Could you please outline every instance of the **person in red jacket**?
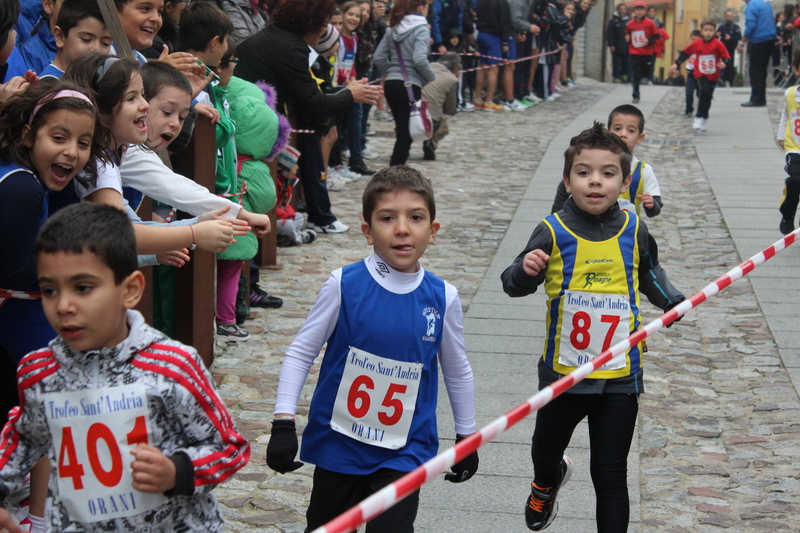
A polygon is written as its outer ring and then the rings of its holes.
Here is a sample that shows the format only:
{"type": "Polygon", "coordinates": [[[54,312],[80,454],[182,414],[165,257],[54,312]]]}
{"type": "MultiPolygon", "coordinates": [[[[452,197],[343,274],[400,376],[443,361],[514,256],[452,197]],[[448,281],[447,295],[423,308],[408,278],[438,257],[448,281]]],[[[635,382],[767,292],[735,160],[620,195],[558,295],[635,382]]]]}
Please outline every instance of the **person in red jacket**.
{"type": "Polygon", "coordinates": [[[649,76],[651,63],[654,55],[653,42],[659,38],[655,23],[650,19],[646,17],[647,5],[642,1],[637,1],[634,5],[634,17],[626,26],[626,38],[628,42],[632,73],[633,99],[634,104],[639,104],[640,94],[639,90],[641,79],[649,76]]]}
{"type": "Polygon", "coordinates": [[[708,116],[715,87],[720,77],[720,71],[726,67],[726,60],[730,61],[730,56],[726,48],[719,39],[715,38],[715,20],[707,19],[701,23],[701,38],[695,40],[680,53],[678,58],[671,68],[673,74],[676,74],[681,63],[694,54],[696,54],[696,61],[694,69],[694,75],[699,94],[698,108],[693,127],[706,132],[708,116]]]}

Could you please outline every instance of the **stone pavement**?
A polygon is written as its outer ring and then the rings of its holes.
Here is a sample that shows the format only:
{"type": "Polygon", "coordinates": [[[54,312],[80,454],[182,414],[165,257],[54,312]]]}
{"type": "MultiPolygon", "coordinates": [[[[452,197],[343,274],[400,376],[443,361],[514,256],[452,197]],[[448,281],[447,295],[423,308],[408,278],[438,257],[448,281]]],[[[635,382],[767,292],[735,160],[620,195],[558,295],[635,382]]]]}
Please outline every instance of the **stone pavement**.
{"type": "MultiPolygon", "coordinates": [[[[800,531],[800,505],[796,475],[800,466],[800,404],[792,376],[800,378],[800,352],[791,330],[793,291],[785,289],[788,279],[796,280],[799,249],[790,248],[755,272],[764,274],[740,281],[649,341],[638,429],[629,458],[632,532],[800,531]]],[[[456,115],[434,162],[421,162],[421,148],[414,145],[410,162],[433,180],[442,229],[423,259],[426,267],[458,287],[464,308],[467,347],[476,378],[476,413],[481,427],[536,392],[535,364],[543,342],[544,306],[542,295],[510,300],[502,291],[498,276],[523,246],[536,223],[548,213],[570,137],[597,119],[604,121],[612,107],[629,101],[629,87],[586,82],[555,102],[543,104],[522,113],[473,113],[456,115]]],[[[640,107],[647,116],[646,140],[636,153],[655,167],[666,206],[659,217],[646,222],[659,243],[660,259],[675,285],[689,295],[779,237],[777,203],[783,178],[781,153],[770,139],[779,115],[780,94],[770,94],[770,109],[742,109],[737,105],[748,97],[742,90],[717,90],[707,133],[696,133],[682,116],[683,90],[644,86],[640,107]]],[[[222,503],[229,531],[301,532],[311,484],[311,465],[284,476],[267,469],[264,459],[281,360],[330,271],[371,253],[358,229],[363,180],[331,194],[336,214],[352,228],[349,233],[321,237],[311,245],[279,250],[280,269],[262,271],[262,286],[285,300],[284,308],[257,312],[249,325],[251,340],[228,348],[214,363],[213,374],[239,426],[252,443],[251,462],[234,479],[214,491],[222,503]]],[[[529,448],[533,418],[519,424],[482,449],[480,473],[462,486],[436,479],[424,487],[416,531],[505,532],[525,530],[522,512],[532,473],[529,448]]],[[[569,453],[576,463],[576,474],[560,495],[560,516],[547,531],[578,533],[594,531],[594,496],[588,469],[588,441],[585,424],[577,430],[569,453]]],[[[371,121],[378,133],[369,143],[382,157],[369,163],[376,169],[388,163],[393,124],[371,121]]],[[[454,433],[446,395],[442,389],[439,421],[442,450],[452,445],[454,433]]],[[[314,365],[300,403],[298,426],[303,427],[318,365],[314,365]]],[[[646,321],[660,314],[650,305],[643,304],[646,321]]]]}

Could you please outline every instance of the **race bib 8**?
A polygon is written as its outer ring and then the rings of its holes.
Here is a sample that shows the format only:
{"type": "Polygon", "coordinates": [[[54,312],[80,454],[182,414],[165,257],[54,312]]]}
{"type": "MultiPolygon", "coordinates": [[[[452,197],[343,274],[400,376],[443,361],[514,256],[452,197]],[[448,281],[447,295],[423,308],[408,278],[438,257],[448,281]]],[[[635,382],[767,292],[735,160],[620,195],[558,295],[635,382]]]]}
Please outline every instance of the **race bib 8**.
{"type": "Polygon", "coordinates": [[[631,32],[631,42],[635,48],[639,48],[644,47],[648,45],[648,40],[646,34],[644,30],[639,30],[631,32]]]}
{"type": "Polygon", "coordinates": [[[700,74],[713,75],[717,70],[717,64],[716,56],[712,55],[699,55],[697,61],[698,67],[700,74]]]}
{"type": "Polygon", "coordinates": [[[410,363],[384,358],[350,346],[332,414],[331,425],[333,430],[364,443],[390,449],[400,449],[406,444],[415,409],[423,365],[419,363],[410,363]]]}
{"type": "Polygon", "coordinates": [[[135,457],[131,453],[138,443],[148,444],[151,435],[145,387],[139,383],[117,387],[64,393],[52,393],[45,395],[45,410],[56,454],[59,497],[74,520],[87,523],[136,515],[165,503],[168,499],[162,494],[143,493],[133,489],[131,464],[135,457]]]}
{"type": "Polygon", "coordinates": [[[796,146],[800,146],[800,116],[798,113],[798,108],[790,112],[790,123],[792,139],[795,145],[796,146]]]}
{"type": "MultiPolygon", "coordinates": [[[[564,294],[559,359],[559,364],[571,367],[577,367],[587,362],[614,344],[623,340],[629,335],[631,310],[629,298],[620,295],[567,290],[564,294]]],[[[625,358],[615,358],[597,370],[615,370],[626,367],[625,358]]]]}

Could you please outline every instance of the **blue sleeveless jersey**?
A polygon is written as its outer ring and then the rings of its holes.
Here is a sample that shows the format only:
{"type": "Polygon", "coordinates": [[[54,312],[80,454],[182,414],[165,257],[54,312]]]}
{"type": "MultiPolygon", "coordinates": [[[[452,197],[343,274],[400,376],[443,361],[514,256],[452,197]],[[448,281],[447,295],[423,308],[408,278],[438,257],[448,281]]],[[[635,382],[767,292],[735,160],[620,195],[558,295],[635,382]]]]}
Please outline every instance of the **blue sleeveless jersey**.
{"type": "MultiPolygon", "coordinates": [[[[56,337],[56,333],[50,326],[44,314],[40,300],[14,299],[8,299],[0,307],[0,343],[16,363],[29,352],[46,346],[50,340],[56,337]]],[[[0,160],[0,181],[12,174],[19,171],[29,173],[30,171],[15,163],[0,160]]],[[[44,192],[42,211],[39,215],[38,227],[41,228],[49,215],[48,191],[42,186],[44,192]]],[[[1,287],[7,290],[19,290],[31,292],[39,292],[38,283],[22,287],[1,287]]],[[[31,172],[30,179],[39,181],[31,172]]]]}
{"type": "Polygon", "coordinates": [[[364,476],[384,467],[405,472],[412,470],[436,454],[439,446],[436,419],[438,380],[438,353],[441,342],[446,301],[445,281],[426,271],[419,286],[409,294],[394,294],[373,280],[365,261],[342,268],[338,324],[328,341],[317,385],[310,407],[308,424],[303,433],[301,459],[334,472],[364,476]],[[334,404],[350,346],[389,359],[423,364],[415,410],[406,445],[397,451],[363,443],[333,430],[330,425],[334,404]],[[436,317],[430,335],[431,315],[436,317]]]}

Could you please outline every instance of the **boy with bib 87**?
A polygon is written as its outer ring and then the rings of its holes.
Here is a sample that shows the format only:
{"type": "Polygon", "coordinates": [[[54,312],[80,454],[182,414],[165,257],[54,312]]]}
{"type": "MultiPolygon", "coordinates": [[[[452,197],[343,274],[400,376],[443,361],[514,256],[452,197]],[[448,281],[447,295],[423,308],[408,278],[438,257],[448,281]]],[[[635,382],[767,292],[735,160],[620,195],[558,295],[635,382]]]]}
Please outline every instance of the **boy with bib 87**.
{"type": "MultiPolygon", "coordinates": [[[[781,233],[785,235],[795,230],[795,218],[800,197],[800,94],[798,90],[799,86],[792,86],[785,91],[783,109],[777,136],[778,144],[784,149],[786,162],[785,169],[788,175],[786,179],[780,209],[782,217],[779,226],[781,233]]],[[[793,59],[792,64],[793,71],[796,77],[800,78],[800,54],[796,54],[793,59]]]]}
{"type": "MultiPolygon", "coordinates": [[[[436,455],[439,444],[436,414],[439,363],[453,411],[457,441],[475,432],[473,374],[465,353],[460,300],[456,288],[424,270],[419,260],[439,230],[432,186],[417,170],[401,165],[376,172],[363,193],[363,233],[375,252],[364,260],[333,271],[323,287],[298,336],[287,351],[280,378],[270,441],[267,450],[267,465],[282,474],[303,466],[294,459],[298,448],[295,421],[297,403],[309,371],[324,344],[328,343],[303,434],[300,459],[316,464],[306,531],[313,531],[436,455]]],[[[412,533],[419,501],[419,490],[367,523],[366,533],[412,533]]],[[[445,479],[458,483],[471,478],[478,468],[477,452],[456,463],[445,479]]]]}
{"type": "MultiPolygon", "coordinates": [[[[0,440],[0,501],[21,486],[32,465],[47,455],[52,466],[45,518],[47,531],[199,532],[222,531],[224,521],[211,490],[247,463],[250,444],[237,432],[231,417],[196,352],[146,325],[141,314],[133,309],[143,295],[144,277],[137,267],[135,235],[126,213],[108,205],[89,202],[68,206],[49,219],[40,232],[35,245],[37,273],[45,316],[59,336],[45,348],[26,355],[17,370],[20,405],[12,410],[0,440]]],[[[0,530],[22,533],[6,510],[0,507],[0,530]]]]}
{"type": "MultiPolygon", "coordinates": [[[[562,210],[549,216],[535,228],[526,247],[501,276],[505,292],[513,298],[533,294],[542,283],[547,294],[547,334],[543,355],[538,364],[539,390],[546,387],[641,327],[639,290],[656,306],[667,311],[685,298],[672,285],[658,263],[657,245],[635,212],[621,210],[617,200],[630,184],[631,154],[624,140],[597,123],[574,138],[565,153],[564,182],[571,195],[562,210]]],[[[629,518],[629,503],[627,487],[627,459],[638,411],[638,395],[643,392],[641,356],[645,346],[639,344],[592,373],[591,375],[538,411],[532,447],[534,478],[525,511],[527,527],[535,532],[549,526],[557,512],[556,495],[572,474],[572,462],[564,454],[577,423],[588,416],[591,457],[591,474],[597,498],[596,517],[599,532],[626,532],[629,518]]]]}

